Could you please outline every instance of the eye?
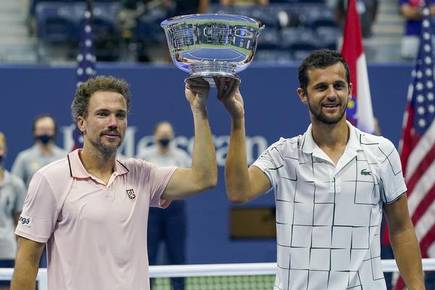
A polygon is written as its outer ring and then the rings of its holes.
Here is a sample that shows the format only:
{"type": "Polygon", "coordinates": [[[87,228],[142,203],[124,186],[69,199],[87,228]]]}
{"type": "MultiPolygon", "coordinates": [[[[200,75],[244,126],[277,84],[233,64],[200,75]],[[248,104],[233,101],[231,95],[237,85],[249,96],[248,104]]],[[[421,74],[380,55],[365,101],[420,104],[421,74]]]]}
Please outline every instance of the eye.
{"type": "Polygon", "coordinates": [[[109,112],[105,111],[99,111],[95,114],[99,117],[107,117],[109,114],[109,112]]]}
{"type": "Polygon", "coordinates": [[[116,115],[116,117],[123,120],[124,119],[125,119],[127,114],[125,113],[127,112],[121,111],[123,112],[118,112],[116,115]]]}
{"type": "Polygon", "coordinates": [[[322,84],[317,86],[314,88],[318,91],[323,91],[327,89],[327,86],[322,84]]]}
{"type": "Polygon", "coordinates": [[[339,82],[340,83],[335,83],[334,86],[334,88],[338,90],[342,90],[346,88],[346,87],[345,83],[339,82]]]}

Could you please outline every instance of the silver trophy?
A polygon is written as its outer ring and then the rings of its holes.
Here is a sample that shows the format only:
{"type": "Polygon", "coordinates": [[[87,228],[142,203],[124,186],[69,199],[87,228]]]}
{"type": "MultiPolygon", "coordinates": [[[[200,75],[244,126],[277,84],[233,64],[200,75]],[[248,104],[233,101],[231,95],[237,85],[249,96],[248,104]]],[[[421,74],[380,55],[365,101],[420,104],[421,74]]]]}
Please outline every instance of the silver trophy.
{"type": "Polygon", "coordinates": [[[190,78],[202,77],[208,81],[214,87],[213,77],[217,76],[224,77],[230,77],[239,79],[237,73],[243,70],[252,62],[255,52],[257,44],[257,39],[264,26],[258,21],[245,16],[226,14],[194,14],[190,15],[178,16],[163,21],[161,25],[165,31],[169,49],[174,64],[180,69],[190,74],[190,78]]]}

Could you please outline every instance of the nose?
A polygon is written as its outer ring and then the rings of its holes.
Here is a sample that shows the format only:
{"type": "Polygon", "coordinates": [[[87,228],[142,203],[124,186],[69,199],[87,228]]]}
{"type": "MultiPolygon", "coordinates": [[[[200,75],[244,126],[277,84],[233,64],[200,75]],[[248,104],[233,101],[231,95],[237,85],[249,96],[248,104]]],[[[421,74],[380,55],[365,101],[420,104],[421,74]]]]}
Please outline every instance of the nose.
{"type": "Polygon", "coordinates": [[[337,93],[336,89],[335,89],[333,84],[332,84],[330,85],[329,85],[326,94],[327,92],[327,98],[335,98],[337,97],[337,93]]]}
{"type": "Polygon", "coordinates": [[[114,129],[118,127],[118,120],[114,114],[109,115],[108,126],[110,129],[114,129]]]}

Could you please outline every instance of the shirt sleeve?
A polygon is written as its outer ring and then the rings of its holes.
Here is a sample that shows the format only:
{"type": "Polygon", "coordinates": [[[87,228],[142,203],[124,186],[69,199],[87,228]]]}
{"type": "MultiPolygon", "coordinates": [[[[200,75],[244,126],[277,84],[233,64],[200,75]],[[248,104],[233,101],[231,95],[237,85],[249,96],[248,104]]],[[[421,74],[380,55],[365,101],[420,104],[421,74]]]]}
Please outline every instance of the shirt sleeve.
{"type": "Polygon", "coordinates": [[[25,199],[23,208],[15,233],[19,236],[21,236],[37,242],[44,243],[49,239],[55,227],[58,214],[58,204],[51,186],[45,176],[41,172],[36,172],[30,183],[28,191],[25,199]]]}
{"type": "Polygon", "coordinates": [[[281,139],[268,147],[258,158],[252,165],[257,167],[264,172],[269,179],[271,185],[271,188],[275,188],[277,185],[279,177],[278,178],[279,170],[277,170],[283,166],[283,161],[280,155],[278,147],[280,147],[285,140],[285,139],[281,138],[281,139]]]}
{"type": "Polygon", "coordinates": [[[161,197],[166,187],[169,182],[172,175],[176,169],[176,167],[162,167],[154,165],[151,165],[149,181],[150,195],[150,206],[155,207],[165,208],[169,206],[170,202],[163,199],[161,197]]]}
{"type": "Polygon", "coordinates": [[[393,202],[401,195],[407,190],[402,170],[400,158],[398,153],[392,142],[384,138],[384,142],[380,145],[379,150],[381,151],[383,158],[380,164],[380,171],[382,182],[382,195],[385,203],[389,203],[393,202]]]}

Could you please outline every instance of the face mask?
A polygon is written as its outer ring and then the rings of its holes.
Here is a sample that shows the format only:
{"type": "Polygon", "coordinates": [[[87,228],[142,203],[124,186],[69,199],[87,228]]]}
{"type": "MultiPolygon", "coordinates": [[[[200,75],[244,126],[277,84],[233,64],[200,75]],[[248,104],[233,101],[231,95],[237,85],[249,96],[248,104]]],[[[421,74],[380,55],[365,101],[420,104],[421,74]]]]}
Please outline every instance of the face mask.
{"type": "Polygon", "coordinates": [[[43,135],[37,136],[36,135],[36,139],[40,141],[43,145],[47,144],[54,139],[54,136],[46,134],[43,135]]]}
{"type": "Polygon", "coordinates": [[[4,156],[2,155],[0,155],[0,167],[1,167],[4,160],[4,156]]]}
{"type": "Polygon", "coordinates": [[[167,138],[163,138],[158,140],[159,144],[163,147],[168,147],[171,141],[171,139],[167,138]]]}

